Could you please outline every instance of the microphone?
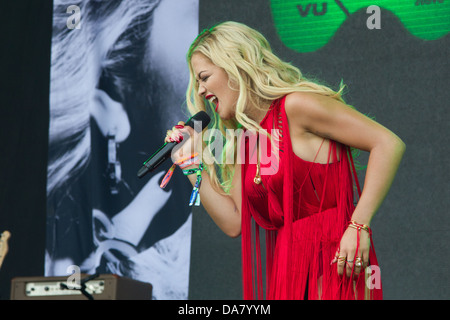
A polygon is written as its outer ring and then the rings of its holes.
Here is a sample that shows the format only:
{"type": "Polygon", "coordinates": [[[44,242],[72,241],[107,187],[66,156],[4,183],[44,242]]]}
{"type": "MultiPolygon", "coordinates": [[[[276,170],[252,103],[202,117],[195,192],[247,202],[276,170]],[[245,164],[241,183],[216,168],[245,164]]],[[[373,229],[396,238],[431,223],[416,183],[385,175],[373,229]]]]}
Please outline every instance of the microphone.
{"type": "MultiPolygon", "coordinates": [[[[137,174],[138,178],[142,178],[146,174],[151,171],[155,169],[171,156],[172,149],[179,143],[175,142],[167,142],[158,149],[158,150],[143,163],[143,165],[137,174]]],[[[206,128],[210,121],[210,117],[208,115],[205,111],[200,111],[194,115],[186,121],[185,126],[189,126],[199,132],[203,131],[204,128],[206,128]],[[194,122],[201,122],[201,129],[198,125],[194,126],[194,122]]]]}

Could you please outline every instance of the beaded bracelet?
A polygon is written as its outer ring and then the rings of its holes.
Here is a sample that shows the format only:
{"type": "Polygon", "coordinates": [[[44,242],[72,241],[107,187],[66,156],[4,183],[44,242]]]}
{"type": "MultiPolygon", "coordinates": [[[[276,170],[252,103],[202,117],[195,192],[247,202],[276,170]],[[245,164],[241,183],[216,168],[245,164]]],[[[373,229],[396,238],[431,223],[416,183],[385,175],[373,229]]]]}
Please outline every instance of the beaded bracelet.
{"type": "Polygon", "coordinates": [[[181,169],[183,169],[189,166],[196,164],[198,165],[200,163],[198,157],[194,157],[194,158],[189,159],[179,164],[178,164],[181,169]]]}

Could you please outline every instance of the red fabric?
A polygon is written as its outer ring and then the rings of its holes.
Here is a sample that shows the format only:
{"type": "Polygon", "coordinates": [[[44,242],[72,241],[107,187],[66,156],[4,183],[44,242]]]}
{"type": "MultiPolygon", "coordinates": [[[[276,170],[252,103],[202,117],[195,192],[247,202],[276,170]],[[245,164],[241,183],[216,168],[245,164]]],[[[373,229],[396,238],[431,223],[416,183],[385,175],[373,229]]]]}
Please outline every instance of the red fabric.
{"type": "MultiPolygon", "coordinates": [[[[355,282],[344,276],[338,276],[336,264],[330,264],[339,246],[340,240],[349,223],[354,207],[354,193],[359,187],[354,170],[353,162],[349,148],[331,140],[328,152],[328,163],[322,164],[303,160],[293,153],[284,106],[285,97],[274,102],[260,125],[271,134],[275,134],[272,129],[280,130],[279,155],[278,162],[273,153],[266,156],[263,150],[261,157],[262,183],[258,185],[253,182],[256,172],[256,139],[246,139],[243,145],[245,152],[245,160],[242,166],[242,245],[243,285],[244,299],[365,299],[382,299],[382,288],[369,290],[366,286],[365,273],[363,269],[355,282]],[[263,268],[260,227],[265,228],[265,293],[263,282],[263,268]],[[271,162],[264,164],[269,158],[271,162]]],[[[370,256],[370,265],[378,265],[372,241],[370,256]]],[[[263,139],[260,134],[260,144],[263,139]]]]}

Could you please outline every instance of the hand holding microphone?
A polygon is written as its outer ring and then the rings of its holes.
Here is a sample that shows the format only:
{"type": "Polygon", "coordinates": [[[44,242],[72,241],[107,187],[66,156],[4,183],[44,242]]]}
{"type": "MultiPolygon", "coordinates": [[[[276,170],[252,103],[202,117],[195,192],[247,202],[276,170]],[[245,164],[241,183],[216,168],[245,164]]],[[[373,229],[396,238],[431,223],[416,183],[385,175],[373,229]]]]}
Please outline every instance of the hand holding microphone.
{"type": "MultiPolygon", "coordinates": [[[[175,130],[169,130],[165,140],[165,144],[158,149],[153,155],[144,162],[140,170],[138,171],[137,175],[140,179],[149,172],[155,169],[172,155],[172,151],[177,145],[177,144],[183,140],[186,142],[191,136],[195,136],[195,132],[199,133],[206,128],[210,121],[210,118],[205,111],[200,111],[189,119],[187,120],[185,125],[183,128],[179,127],[174,127],[175,130]],[[184,132],[182,140],[180,134],[181,132],[184,132]]],[[[191,150],[196,141],[193,140],[194,144],[184,143],[182,148],[176,151],[182,153],[185,151],[191,150]]],[[[177,126],[181,126],[180,121],[177,126]]]]}
{"type": "Polygon", "coordinates": [[[183,121],[179,121],[177,125],[172,128],[172,130],[168,130],[164,141],[168,143],[171,142],[176,142],[178,143],[182,141],[183,139],[183,135],[181,131],[179,129],[183,129],[185,127],[185,123],[183,121]],[[178,131],[175,130],[177,130],[178,128],[178,131]]]}
{"type": "Polygon", "coordinates": [[[199,139],[200,135],[192,128],[184,125],[186,124],[182,121],[179,121],[177,125],[172,128],[172,129],[167,131],[166,136],[164,142],[169,143],[173,142],[177,143],[176,147],[172,150],[172,161],[175,163],[185,157],[193,154],[198,153],[198,147],[199,139]]]}

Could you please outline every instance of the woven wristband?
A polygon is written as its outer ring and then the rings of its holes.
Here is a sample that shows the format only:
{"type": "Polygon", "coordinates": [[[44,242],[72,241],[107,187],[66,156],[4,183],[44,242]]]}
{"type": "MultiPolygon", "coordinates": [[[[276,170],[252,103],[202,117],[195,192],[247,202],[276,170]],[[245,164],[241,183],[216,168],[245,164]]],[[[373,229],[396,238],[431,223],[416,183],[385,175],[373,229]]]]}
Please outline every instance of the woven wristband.
{"type": "Polygon", "coordinates": [[[195,206],[199,206],[200,204],[200,197],[199,190],[201,185],[202,179],[203,164],[201,163],[200,163],[198,168],[183,170],[183,173],[186,175],[196,174],[196,181],[193,188],[190,198],[189,202],[189,206],[191,206],[195,204],[195,206]]]}
{"type": "Polygon", "coordinates": [[[173,175],[176,166],[179,165],[181,169],[193,164],[197,164],[198,158],[197,159],[198,153],[196,153],[181,159],[175,162],[169,169],[163,178],[161,183],[160,186],[161,188],[165,188],[169,182],[173,175]]]}

